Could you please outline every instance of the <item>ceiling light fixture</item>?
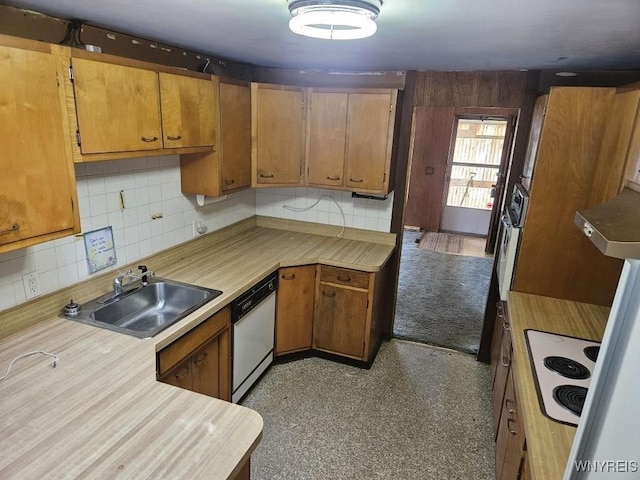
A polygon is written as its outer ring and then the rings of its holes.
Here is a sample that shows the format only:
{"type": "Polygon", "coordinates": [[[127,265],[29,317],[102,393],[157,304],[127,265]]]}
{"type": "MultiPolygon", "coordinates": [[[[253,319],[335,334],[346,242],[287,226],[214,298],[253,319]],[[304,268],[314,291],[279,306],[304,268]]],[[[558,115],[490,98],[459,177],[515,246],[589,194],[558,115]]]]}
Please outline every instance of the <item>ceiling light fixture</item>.
{"type": "Polygon", "coordinates": [[[376,20],[380,10],[381,0],[294,0],[289,2],[289,10],[292,16],[288,26],[294,33],[305,36],[314,38],[338,40],[345,40],[365,38],[374,34],[377,29],[376,20]]]}

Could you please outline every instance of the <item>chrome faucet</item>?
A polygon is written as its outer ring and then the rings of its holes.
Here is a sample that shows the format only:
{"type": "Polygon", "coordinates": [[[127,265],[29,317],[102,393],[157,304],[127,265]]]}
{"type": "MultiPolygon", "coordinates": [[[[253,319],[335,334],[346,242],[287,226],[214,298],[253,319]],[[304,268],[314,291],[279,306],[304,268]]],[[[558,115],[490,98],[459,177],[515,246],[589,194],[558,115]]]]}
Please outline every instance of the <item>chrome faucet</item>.
{"type": "Polygon", "coordinates": [[[146,265],[141,265],[137,267],[142,272],[139,274],[134,274],[132,270],[129,270],[123,274],[118,276],[114,278],[113,283],[113,298],[123,293],[122,292],[123,283],[125,279],[130,278],[132,283],[133,281],[140,280],[143,287],[148,285],[148,276],[154,277],[154,272],[148,272],[146,265]]]}

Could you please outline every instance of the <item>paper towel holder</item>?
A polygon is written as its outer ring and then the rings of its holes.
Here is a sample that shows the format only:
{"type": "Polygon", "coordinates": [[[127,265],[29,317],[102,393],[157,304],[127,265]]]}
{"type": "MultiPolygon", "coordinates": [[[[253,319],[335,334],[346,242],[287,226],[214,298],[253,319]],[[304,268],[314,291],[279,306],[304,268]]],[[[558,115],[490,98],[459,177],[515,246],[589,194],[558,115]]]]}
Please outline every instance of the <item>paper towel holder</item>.
{"type": "Polygon", "coordinates": [[[227,195],[222,196],[218,197],[212,197],[199,194],[197,194],[196,197],[196,202],[198,206],[205,206],[211,204],[217,203],[223,201],[227,199],[227,195]]]}

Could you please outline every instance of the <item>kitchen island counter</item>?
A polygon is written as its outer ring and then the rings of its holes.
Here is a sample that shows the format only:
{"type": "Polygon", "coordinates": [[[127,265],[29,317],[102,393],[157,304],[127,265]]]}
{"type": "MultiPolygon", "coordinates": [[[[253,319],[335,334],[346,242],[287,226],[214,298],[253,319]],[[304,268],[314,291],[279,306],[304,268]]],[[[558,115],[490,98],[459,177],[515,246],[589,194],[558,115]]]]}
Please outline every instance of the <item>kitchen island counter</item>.
{"type": "Polygon", "coordinates": [[[510,291],[507,303],[511,327],[513,376],[524,426],[531,475],[534,480],[562,480],[569,454],[576,431],[576,427],[562,424],[552,420],[543,415],[539,402],[533,373],[525,338],[525,329],[532,329],[597,341],[601,341],[610,309],[605,307],[510,291]]]}
{"type": "Polygon", "coordinates": [[[357,232],[347,230],[341,238],[336,238],[335,228],[253,218],[149,257],[137,263],[145,263],[157,276],[222,290],[223,294],[151,339],[145,340],[57,317],[60,308],[72,298],[81,304],[111,290],[113,271],[0,313],[0,367],[5,368],[13,358],[28,352],[42,350],[59,356],[56,368],[51,368],[51,358],[38,354],[19,360],[13,367],[10,376],[0,383],[3,413],[0,423],[0,478],[113,478],[220,479],[235,478],[261,439],[262,418],[250,409],[161,383],[156,380],[156,352],[220,310],[258,280],[282,266],[318,263],[375,272],[385,264],[394,249],[396,235],[365,232],[360,239],[357,232]]]}

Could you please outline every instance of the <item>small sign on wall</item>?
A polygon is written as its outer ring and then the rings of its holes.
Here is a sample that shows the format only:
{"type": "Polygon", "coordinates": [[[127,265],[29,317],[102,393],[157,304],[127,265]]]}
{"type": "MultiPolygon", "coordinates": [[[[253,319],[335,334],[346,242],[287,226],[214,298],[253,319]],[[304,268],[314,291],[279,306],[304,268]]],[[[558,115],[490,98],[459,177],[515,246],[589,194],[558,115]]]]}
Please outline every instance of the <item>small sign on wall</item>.
{"type": "Polygon", "coordinates": [[[109,226],[104,228],[85,233],[84,238],[85,248],[88,267],[90,274],[111,266],[117,263],[115,248],[114,244],[112,227],[109,226]]]}

